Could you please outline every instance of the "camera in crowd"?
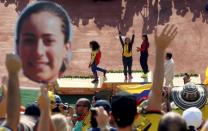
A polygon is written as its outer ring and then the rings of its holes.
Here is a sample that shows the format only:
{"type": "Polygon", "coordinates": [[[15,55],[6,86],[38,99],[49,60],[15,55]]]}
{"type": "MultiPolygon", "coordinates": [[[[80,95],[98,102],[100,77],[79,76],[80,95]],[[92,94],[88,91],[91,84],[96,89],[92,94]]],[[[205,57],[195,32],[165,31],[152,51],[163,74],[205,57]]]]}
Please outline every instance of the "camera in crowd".
{"type": "Polygon", "coordinates": [[[97,112],[95,108],[91,108],[90,111],[91,109],[91,114],[93,117],[97,116],[97,112]]]}
{"type": "Polygon", "coordinates": [[[91,113],[91,118],[90,122],[92,127],[95,128],[98,126],[97,122],[95,117],[97,116],[97,112],[95,108],[92,108],[90,109],[91,113]]]}
{"type": "Polygon", "coordinates": [[[69,105],[67,104],[69,103],[60,103],[57,105],[60,109],[67,110],[68,110],[69,105]]]}
{"type": "Polygon", "coordinates": [[[69,103],[56,103],[56,108],[55,108],[51,111],[56,112],[58,112],[59,113],[63,111],[68,110],[69,105],[67,104],[69,103]]]}

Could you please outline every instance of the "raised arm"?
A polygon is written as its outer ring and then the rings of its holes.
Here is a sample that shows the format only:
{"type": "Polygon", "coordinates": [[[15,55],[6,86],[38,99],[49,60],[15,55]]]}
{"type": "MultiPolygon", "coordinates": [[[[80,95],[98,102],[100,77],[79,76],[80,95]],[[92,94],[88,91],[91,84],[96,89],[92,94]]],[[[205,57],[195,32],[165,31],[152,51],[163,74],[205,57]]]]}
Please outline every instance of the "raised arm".
{"type": "Polygon", "coordinates": [[[99,107],[94,108],[96,109],[97,116],[96,114],[95,118],[96,117],[97,124],[101,131],[103,130],[104,131],[110,131],[110,126],[109,121],[110,123],[110,118],[108,114],[105,109],[101,106],[99,107]]]}
{"type": "Polygon", "coordinates": [[[135,31],[133,29],[132,34],[131,44],[133,45],[135,36],[135,31]]]}
{"type": "Polygon", "coordinates": [[[22,65],[22,64],[18,56],[13,54],[7,54],[6,59],[6,65],[8,72],[8,85],[7,102],[7,111],[6,126],[7,126],[13,130],[13,131],[17,131],[17,127],[19,122],[20,112],[20,98],[19,81],[18,74],[20,69],[22,65]]]}
{"type": "Polygon", "coordinates": [[[119,30],[119,38],[120,42],[122,45],[123,46],[124,45],[124,41],[122,39],[122,34],[119,30]]]}
{"type": "Polygon", "coordinates": [[[161,34],[158,37],[157,30],[155,30],[155,34],[154,38],[155,40],[156,52],[155,67],[153,77],[153,84],[151,89],[151,93],[149,95],[149,99],[148,108],[146,109],[151,110],[161,111],[162,97],[161,93],[162,93],[163,82],[164,78],[164,62],[165,50],[170,44],[175,37],[177,33],[177,28],[173,26],[172,24],[170,28],[169,25],[166,25],[164,29],[163,29],[161,34]]]}
{"type": "Polygon", "coordinates": [[[39,107],[41,111],[41,115],[39,121],[38,127],[38,131],[44,131],[42,130],[49,131],[54,131],[54,129],[51,118],[50,111],[51,113],[50,108],[50,101],[48,95],[47,86],[45,85],[44,84],[41,88],[41,94],[38,101],[39,107]]]}

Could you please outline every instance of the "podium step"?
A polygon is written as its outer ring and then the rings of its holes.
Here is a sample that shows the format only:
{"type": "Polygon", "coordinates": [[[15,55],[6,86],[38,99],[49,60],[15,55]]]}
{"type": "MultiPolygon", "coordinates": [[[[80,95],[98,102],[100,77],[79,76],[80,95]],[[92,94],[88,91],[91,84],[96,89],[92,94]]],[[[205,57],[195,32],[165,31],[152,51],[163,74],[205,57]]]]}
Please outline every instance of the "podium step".
{"type": "Polygon", "coordinates": [[[103,88],[114,88],[118,85],[120,85],[128,83],[128,84],[151,83],[152,81],[152,74],[150,71],[147,75],[147,78],[141,78],[141,77],[143,73],[139,73],[132,73],[133,79],[125,81],[124,82],[124,77],[123,73],[107,73],[106,75],[106,79],[103,77],[99,77],[99,82],[95,84],[94,84],[90,82],[94,79],[90,78],[61,78],[57,80],[58,86],[57,90],[59,94],[68,94],[66,95],[75,94],[81,94],[79,95],[88,94],[94,94],[94,92],[102,89],[103,88]]]}

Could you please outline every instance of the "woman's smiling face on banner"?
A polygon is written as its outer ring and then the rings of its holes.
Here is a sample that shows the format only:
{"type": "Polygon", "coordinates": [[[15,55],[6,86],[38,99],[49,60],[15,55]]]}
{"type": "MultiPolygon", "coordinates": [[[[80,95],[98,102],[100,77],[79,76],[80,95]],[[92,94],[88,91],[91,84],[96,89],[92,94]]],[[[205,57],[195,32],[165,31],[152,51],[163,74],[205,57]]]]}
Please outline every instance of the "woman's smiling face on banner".
{"type": "Polygon", "coordinates": [[[65,36],[62,30],[62,23],[61,19],[57,16],[51,13],[46,11],[41,11],[43,12],[34,13],[24,20],[20,33],[18,48],[18,52],[23,64],[23,71],[26,76],[32,80],[38,82],[51,82],[56,80],[59,74],[60,69],[63,63],[63,59],[65,56],[67,52],[67,47],[69,43],[65,43],[64,40],[65,36]]]}

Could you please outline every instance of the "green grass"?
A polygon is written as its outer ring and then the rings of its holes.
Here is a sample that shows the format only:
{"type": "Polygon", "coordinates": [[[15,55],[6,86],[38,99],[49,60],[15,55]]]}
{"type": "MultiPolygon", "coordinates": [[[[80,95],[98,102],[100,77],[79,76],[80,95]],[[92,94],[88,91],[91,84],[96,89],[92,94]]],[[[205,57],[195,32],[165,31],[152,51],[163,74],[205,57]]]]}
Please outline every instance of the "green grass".
{"type": "MultiPolygon", "coordinates": [[[[39,92],[38,90],[23,89],[20,90],[21,100],[21,104],[25,106],[31,103],[32,103],[37,100],[37,99],[39,92]]],[[[0,88],[0,95],[2,95],[2,91],[0,88]]]]}
{"type": "MultiPolygon", "coordinates": [[[[25,89],[21,89],[21,101],[22,105],[26,106],[31,103],[32,103],[37,100],[39,93],[39,91],[37,90],[25,89]]],[[[88,98],[90,101],[92,97],[91,95],[60,95],[61,98],[63,103],[67,103],[66,102],[73,106],[74,106],[74,105],[79,98],[88,98]]]]}
{"type": "MultiPolygon", "coordinates": [[[[38,90],[26,89],[21,89],[20,91],[21,99],[21,103],[23,106],[27,106],[27,105],[32,103],[37,100],[38,96],[39,96],[39,92],[38,90]]],[[[61,98],[63,103],[67,103],[66,102],[70,104],[72,106],[74,106],[76,102],[79,98],[86,98],[90,100],[92,99],[92,95],[60,95],[61,98]]],[[[0,95],[2,95],[1,92],[2,92],[0,88],[0,95]]]]}
{"type": "Polygon", "coordinates": [[[22,105],[26,106],[27,105],[31,103],[32,103],[37,100],[39,93],[39,91],[37,90],[23,89],[22,88],[20,92],[21,94],[21,101],[22,105]]]}
{"type": "MultiPolygon", "coordinates": [[[[26,106],[29,104],[30,104],[36,101],[39,95],[39,91],[38,90],[26,89],[22,89],[20,90],[21,100],[21,105],[26,106]]],[[[90,100],[91,100],[92,96],[93,95],[60,95],[61,98],[63,103],[67,103],[66,102],[68,103],[72,106],[74,106],[76,102],[79,98],[86,98],[90,100]]],[[[0,91],[0,96],[1,94],[1,89],[0,91]]]]}

